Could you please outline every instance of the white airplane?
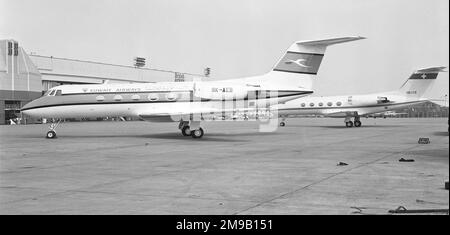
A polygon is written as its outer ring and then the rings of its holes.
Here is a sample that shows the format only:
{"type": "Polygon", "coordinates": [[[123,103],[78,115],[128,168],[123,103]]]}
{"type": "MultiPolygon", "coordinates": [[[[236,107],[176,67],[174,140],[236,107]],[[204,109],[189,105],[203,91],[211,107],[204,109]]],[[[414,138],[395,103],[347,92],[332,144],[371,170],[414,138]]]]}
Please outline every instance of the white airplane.
{"type": "Polygon", "coordinates": [[[362,95],[334,96],[314,97],[308,97],[289,101],[284,104],[279,104],[270,108],[276,110],[282,119],[279,126],[286,126],[285,120],[288,115],[320,115],[328,117],[345,118],[345,123],[347,127],[359,127],[362,125],[360,116],[384,112],[407,107],[428,101],[430,100],[422,97],[427,90],[433,84],[437,77],[439,72],[444,72],[445,67],[431,67],[433,68],[420,69],[414,72],[400,88],[399,90],[387,92],[362,95]],[[354,121],[350,120],[354,117],[354,121]]]}
{"type": "Polygon", "coordinates": [[[78,85],[63,85],[52,88],[41,97],[29,103],[22,108],[22,112],[26,115],[37,118],[52,118],[60,121],[51,125],[46,138],[56,138],[55,130],[63,118],[87,118],[124,116],[129,117],[136,117],[148,121],[164,121],[179,122],[179,128],[184,136],[191,136],[195,138],[201,138],[205,132],[200,126],[203,114],[220,113],[226,113],[264,108],[311,94],[312,79],[318,71],[327,47],[331,45],[363,39],[362,37],[343,37],[321,40],[296,42],[290,46],[283,56],[269,73],[260,76],[218,81],[194,82],[171,82],[124,84],[78,85]],[[297,61],[301,59],[306,67],[285,63],[291,60],[297,61]]]}

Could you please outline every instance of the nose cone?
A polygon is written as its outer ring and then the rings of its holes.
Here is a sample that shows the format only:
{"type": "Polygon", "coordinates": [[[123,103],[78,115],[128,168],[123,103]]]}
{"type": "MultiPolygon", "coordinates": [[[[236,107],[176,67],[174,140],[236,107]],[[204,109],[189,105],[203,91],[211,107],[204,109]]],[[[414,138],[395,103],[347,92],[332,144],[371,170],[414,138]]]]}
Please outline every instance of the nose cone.
{"type": "Polygon", "coordinates": [[[38,117],[39,115],[38,111],[38,107],[41,106],[41,98],[34,100],[28,103],[24,106],[22,107],[21,112],[26,115],[34,117],[38,117]]]}

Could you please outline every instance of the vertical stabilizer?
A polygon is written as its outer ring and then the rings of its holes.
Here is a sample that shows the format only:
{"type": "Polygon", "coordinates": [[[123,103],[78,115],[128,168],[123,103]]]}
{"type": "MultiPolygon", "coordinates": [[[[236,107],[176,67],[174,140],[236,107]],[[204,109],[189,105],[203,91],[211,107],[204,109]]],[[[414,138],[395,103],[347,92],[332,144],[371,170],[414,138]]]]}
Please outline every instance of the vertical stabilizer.
{"type": "Polygon", "coordinates": [[[364,39],[366,38],[357,36],[355,37],[346,37],[326,39],[322,40],[304,41],[295,42],[288,49],[278,62],[277,62],[269,73],[265,75],[267,82],[272,83],[281,84],[293,87],[302,87],[308,89],[312,89],[312,80],[317,74],[325,54],[326,48],[332,45],[364,39]]]}
{"type": "Polygon", "coordinates": [[[445,67],[432,67],[430,68],[420,69],[415,71],[400,88],[399,91],[401,94],[409,98],[420,99],[425,93],[432,85],[438,77],[439,72],[444,72],[445,67]]]}

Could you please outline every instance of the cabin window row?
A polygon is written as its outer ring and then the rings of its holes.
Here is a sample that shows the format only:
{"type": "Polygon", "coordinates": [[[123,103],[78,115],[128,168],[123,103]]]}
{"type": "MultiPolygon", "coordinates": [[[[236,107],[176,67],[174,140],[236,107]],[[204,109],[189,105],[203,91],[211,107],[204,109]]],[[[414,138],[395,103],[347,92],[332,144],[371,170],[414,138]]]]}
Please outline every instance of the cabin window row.
{"type": "MultiPolygon", "coordinates": [[[[147,99],[150,101],[156,101],[160,100],[160,95],[156,94],[151,94],[146,97],[141,97],[140,95],[134,94],[136,95],[132,95],[131,98],[134,101],[138,101],[142,99],[147,99]]],[[[170,93],[165,96],[166,100],[170,101],[174,101],[177,100],[178,96],[179,95],[172,93],[170,93]]],[[[113,98],[114,101],[121,101],[124,99],[122,95],[115,95],[113,98]]],[[[106,98],[102,95],[100,95],[96,97],[97,102],[98,101],[104,101],[105,99],[106,98]]]]}
{"type": "MultiPolygon", "coordinates": [[[[326,105],[330,107],[334,106],[333,105],[333,102],[327,102],[326,105]]],[[[308,106],[312,107],[316,106],[316,103],[312,102],[308,104],[310,105],[308,106]]],[[[322,107],[324,106],[324,103],[323,102],[319,102],[317,105],[317,106],[322,107]]],[[[335,105],[338,106],[342,106],[342,102],[339,101],[338,103],[337,101],[335,105]]],[[[302,103],[301,106],[302,107],[306,107],[307,105],[306,103],[302,103]]]]}

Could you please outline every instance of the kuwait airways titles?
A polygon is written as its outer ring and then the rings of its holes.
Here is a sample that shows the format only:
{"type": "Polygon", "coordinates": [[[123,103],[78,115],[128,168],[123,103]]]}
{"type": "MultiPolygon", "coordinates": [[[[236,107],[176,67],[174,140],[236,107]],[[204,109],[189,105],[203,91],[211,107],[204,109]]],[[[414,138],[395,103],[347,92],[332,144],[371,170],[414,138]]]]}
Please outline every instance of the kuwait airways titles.
{"type": "Polygon", "coordinates": [[[102,88],[98,89],[87,89],[83,90],[83,91],[91,93],[102,93],[119,92],[140,92],[141,90],[141,88],[119,88],[112,90],[114,89],[109,88],[105,89],[106,88],[102,88]]]}

